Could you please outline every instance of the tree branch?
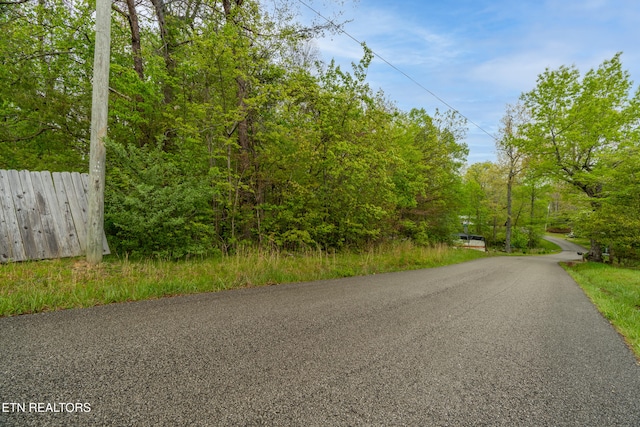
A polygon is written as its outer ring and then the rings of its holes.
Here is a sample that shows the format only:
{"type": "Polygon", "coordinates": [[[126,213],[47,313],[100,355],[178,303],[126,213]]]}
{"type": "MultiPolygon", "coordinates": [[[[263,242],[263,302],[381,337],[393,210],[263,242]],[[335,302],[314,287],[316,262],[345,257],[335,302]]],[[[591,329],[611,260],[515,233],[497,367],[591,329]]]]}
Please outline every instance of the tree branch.
{"type": "Polygon", "coordinates": [[[23,137],[12,138],[10,139],[6,139],[2,142],[19,142],[29,140],[35,138],[40,135],[47,131],[56,129],[52,126],[47,126],[49,127],[44,127],[42,128],[37,132],[31,135],[23,137]]]}

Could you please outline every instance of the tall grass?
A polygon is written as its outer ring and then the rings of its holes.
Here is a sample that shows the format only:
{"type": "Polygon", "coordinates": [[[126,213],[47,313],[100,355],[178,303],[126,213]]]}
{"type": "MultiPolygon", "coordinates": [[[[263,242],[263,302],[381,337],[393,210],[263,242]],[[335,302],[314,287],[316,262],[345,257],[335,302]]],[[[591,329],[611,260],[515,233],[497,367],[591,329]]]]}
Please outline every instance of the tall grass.
{"type": "Polygon", "coordinates": [[[442,246],[430,248],[416,246],[409,242],[396,244],[382,245],[363,252],[328,253],[320,250],[294,253],[253,249],[244,249],[231,256],[175,262],[171,261],[151,260],[134,261],[115,257],[106,257],[104,263],[92,267],[81,258],[5,264],[0,264],[0,316],[5,316],[140,300],[202,292],[212,292],[243,287],[273,285],[282,283],[308,281],[440,266],[462,262],[484,256],[482,252],[458,250],[442,246]]]}
{"type": "Polygon", "coordinates": [[[601,312],[625,338],[640,361],[640,271],[636,270],[621,268],[599,263],[580,263],[565,267],[569,273],[601,312]]]}

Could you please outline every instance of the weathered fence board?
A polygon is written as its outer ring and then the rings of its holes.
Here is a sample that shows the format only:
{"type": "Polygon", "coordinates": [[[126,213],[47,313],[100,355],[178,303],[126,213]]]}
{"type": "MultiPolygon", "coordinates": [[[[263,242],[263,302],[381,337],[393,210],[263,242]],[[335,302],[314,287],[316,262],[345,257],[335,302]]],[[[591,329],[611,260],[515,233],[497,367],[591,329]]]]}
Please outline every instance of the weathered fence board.
{"type": "Polygon", "coordinates": [[[80,246],[79,239],[76,229],[68,200],[64,191],[64,186],[62,182],[60,173],[53,173],[52,178],[53,180],[50,185],[53,190],[52,195],[52,199],[56,200],[59,211],[60,219],[58,223],[66,240],[71,254],[82,253],[82,247],[80,246]]]}
{"type": "Polygon", "coordinates": [[[42,181],[43,187],[43,193],[46,200],[46,205],[49,207],[51,216],[55,227],[55,234],[58,238],[58,245],[61,257],[69,257],[76,253],[81,253],[79,245],[73,247],[72,242],[76,240],[75,233],[75,229],[72,227],[70,228],[63,214],[58,202],[57,197],[51,176],[48,172],[41,172],[47,175],[42,181]]]}
{"type": "MultiPolygon", "coordinates": [[[[3,205],[3,197],[0,197],[0,247],[4,247],[8,249],[8,251],[13,251],[12,243],[8,234],[6,225],[8,221],[5,217],[3,205]]],[[[4,186],[0,180],[0,192],[4,192],[4,186]]]]}
{"type": "Polygon", "coordinates": [[[58,234],[51,211],[55,208],[47,203],[42,178],[42,174],[36,172],[32,172],[26,175],[30,177],[37,210],[36,214],[39,214],[42,228],[42,236],[45,246],[45,258],[50,258],[61,257],[63,255],[58,243],[58,234]]]}
{"type": "Polygon", "coordinates": [[[28,259],[40,259],[42,258],[36,245],[36,240],[33,231],[33,229],[29,221],[28,209],[24,195],[18,171],[10,170],[9,173],[9,182],[11,194],[14,204],[18,225],[26,255],[28,259]]]}
{"type": "MultiPolygon", "coordinates": [[[[77,202],[84,201],[84,203],[78,203],[78,207],[80,211],[81,219],[83,224],[88,224],[88,193],[84,189],[82,182],[81,175],[79,174],[71,174],[71,179],[73,183],[73,187],[75,191],[77,202]]],[[[86,237],[87,233],[86,227],[83,227],[86,237]]]]}
{"type": "Polygon", "coordinates": [[[4,232],[8,237],[9,245],[7,251],[0,251],[0,261],[3,262],[12,259],[18,261],[26,260],[26,256],[17,218],[9,183],[9,175],[7,170],[0,170],[0,205],[3,211],[5,221],[2,225],[4,232]]]}
{"type": "Polygon", "coordinates": [[[27,225],[31,227],[31,232],[37,250],[35,259],[41,259],[52,258],[51,252],[44,235],[40,212],[39,213],[34,194],[31,178],[29,171],[23,170],[18,173],[22,187],[23,195],[22,201],[23,200],[26,212],[27,225]]]}
{"type": "MultiPolygon", "coordinates": [[[[87,190],[88,174],[63,172],[59,173],[0,170],[0,262],[67,257],[84,255],[85,248],[87,213],[87,190]]],[[[103,240],[104,253],[109,254],[109,248],[105,236],[103,240]]]]}
{"type": "MultiPolygon", "coordinates": [[[[78,198],[78,194],[75,189],[73,178],[71,173],[65,172],[61,172],[61,178],[64,188],[64,193],[68,201],[72,216],[78,236],[79,241],[83,254],[86,250],[86,227],[82,226],[82,224],[86,224],[86,220],[83,215],[83,210],[78,198]]],[[[87,206],[86,202],[83,206],[87,206]]]]}

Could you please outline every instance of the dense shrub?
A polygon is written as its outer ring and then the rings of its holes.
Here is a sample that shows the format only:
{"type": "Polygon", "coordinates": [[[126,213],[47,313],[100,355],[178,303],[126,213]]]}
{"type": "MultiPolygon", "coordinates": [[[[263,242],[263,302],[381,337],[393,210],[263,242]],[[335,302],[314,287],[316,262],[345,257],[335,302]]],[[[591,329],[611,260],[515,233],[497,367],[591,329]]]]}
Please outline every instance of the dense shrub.
{"type": "Polygon", "coordinates": [[[192,255],[205,255],[214,251],[211,201],[212,197],[212,189],[204,182],[192,178],[173,163],[170,155],[156,148],[144,149],[123,146],[111,143],[109,147],[110,156],[105,201],[105,229],[116,252],[138,256],[151,256],[168,259],[182,258],[192,255]]]}

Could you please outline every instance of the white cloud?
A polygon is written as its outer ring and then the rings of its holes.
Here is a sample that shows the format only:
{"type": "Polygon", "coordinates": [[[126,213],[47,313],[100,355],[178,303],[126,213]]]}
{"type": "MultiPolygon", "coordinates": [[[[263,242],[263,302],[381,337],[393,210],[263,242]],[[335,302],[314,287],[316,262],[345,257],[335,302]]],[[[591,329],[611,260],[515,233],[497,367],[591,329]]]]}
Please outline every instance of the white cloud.
{"type": "MultiPolygon", "coordinates": [[[[624,68],[629,70],[633,79],[640,82],[640,53],[636,46],[640,33],[640,10],[636,0],[550,0],[515,2],[511,0],[476,0],[472,2],[443,2],[436,0],[413,1],[408,4],[378,0],[362,0],[352,9],[346,9],[344,19],[353,19],[344,29],[356,39],[366,42],[370,48],[489,132],[494,133],[508,103],[516,103],[519,95],[534,88],[537,77],[547,68],[555,69],[562,65],[575,65],[583,73],[598,66],[619,51],[625,52],[622,58],[624,68]]],[[[379,60],[374,60],[369,73],[369,83],[374,90],[380,88],[403,109],[415,107],[447,109],[431,95],[379,60]]],[[[318,40],[318,47],[326,61],[334,58],[345,68],[362,58],[362,48],[345,34],[318,40]]],[[[469,129],[470,160],[494,156],[493,140],[482,132],[469,129]]]]}
{"type": "Polygon", "coordinates": [[[448,61],[458,55],[455,48],[456,44],[449,35],[435,32],[418,23],[411,22],[389,10],[370,7],[362,10],[352,22],[346,24],[344,28],[349,35],[338,35],[321,40],[319,46],[328,61],[332,56],[338,60],[358,61],[362,56],[362,50],[350,36],[359,41],[364,42],[381,57],[397,66],[409,65],[414,66],[430,66],[448,61]]]}

